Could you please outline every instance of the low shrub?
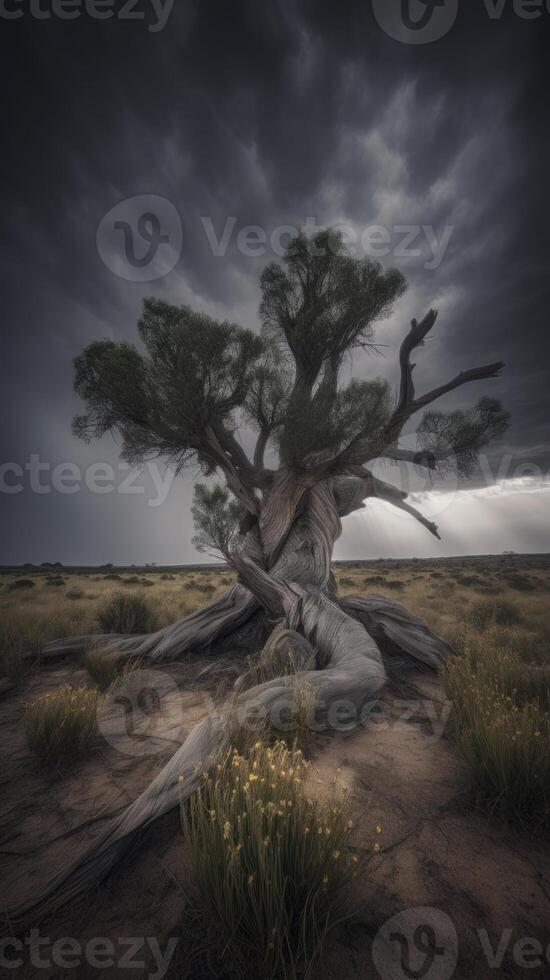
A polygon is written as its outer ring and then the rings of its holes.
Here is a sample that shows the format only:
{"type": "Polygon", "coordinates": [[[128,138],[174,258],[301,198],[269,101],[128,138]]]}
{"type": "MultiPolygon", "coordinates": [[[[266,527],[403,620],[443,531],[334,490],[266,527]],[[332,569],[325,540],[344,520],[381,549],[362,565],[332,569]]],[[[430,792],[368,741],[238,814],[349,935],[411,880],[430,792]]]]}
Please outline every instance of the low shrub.
{"type": "Polygon", "coordinates": [[[131,634],[142,634],[153,632],[157,627],[156,617],[146,599],[138,595],[124,595],[120,594],[114,596],[103,605],[98,614],[98,624],[103,633],[131,634]]]}
{"type": "Polygon", "coordinates": [[[30,579],[20,578],[15,580],[7,585],[7,591],[13,591],[21,589],[29,589],[35,587],[35,581],[30,579]]]}
{"type": "Polygon", "coordinates": [[[535,591],[536,585],[527,576],[519,574],[514,574],[506,576],[505,580],[509,587],[519,591],[535,591]]]}
{"type": "Polygon", "coordinates": [[[480,630],[485,630],[491,625],[496,624],[502,626],[514,626],[523,622],[523,617],[519,609],[512,603],[504,599],[494,600],[480,600],[474,603],[469,612],[468,617],[473,627],[480,630]]]}
{"type": "Polygon", "coordinates": [[[337,785],[322,801],[312,796],[306,788],[309,766],[300,752],[279,741],[271,749],[259,740],[245,756],[232,749],[203,779],[201,789],[182,805],[182,823],[189,851],[200,910],[215,919],[222,931],[224,943],[236,961],[252,970],[251,975],[273,978],[314,977],[324,941],[331,928],[352,914],[350,884],[360,862],[348,844],[352,827],[345,790],[337,785]]]}
{"type": "Polygon", "coordinates": [[[79,589],[72,589],[66,592],[66,598],[70,600],[79,600],[84,598],[84,592],[79,589]]]}
{"type": "Polygon", "coordinates": [[[75,688],[67,684],[53,693],[42,696],[27,706],[25,716],[27,735],[31,749],[45,764],[57,766],[67,765],[83,755],[90,747],[96,732],[96,717],[97,693],[89,688],[75,688]]]}

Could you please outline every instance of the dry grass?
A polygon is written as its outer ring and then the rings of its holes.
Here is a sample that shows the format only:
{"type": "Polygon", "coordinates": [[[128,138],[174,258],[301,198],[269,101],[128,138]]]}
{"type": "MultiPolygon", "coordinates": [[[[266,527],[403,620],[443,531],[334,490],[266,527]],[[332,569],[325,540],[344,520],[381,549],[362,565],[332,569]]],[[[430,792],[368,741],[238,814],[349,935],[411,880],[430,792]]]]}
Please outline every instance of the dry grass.
{"type": "MultiPolygon", "coordinates": [[[[41,649],[49,641],[68,635],[92,634],[100,631],[99,620],[101,609],[123,590],[127,596],[144,593],[143,576],[118,572],[102,573],[95,571],[80,574],[64,572],[60,582],[63,588],[53,584],[54,578],[51,573],[33,570],[32,577],[35,584],[33,588],[12,588],[13,583],[21,580],[21,576],[5,573],[0,576],[0,677],[8,676],[19,682],[36,667],[41,649]],[[127,584],[132,578],[137,578],[137,583],[127,584]]],[[[145,598],[157,625],[161,628],[194,611],[224,592],[235,579],[229,571],[178,571],[168,580],[159,572],[148,570],[147,577],[153,584],[146,589],[145,598]]]]}
{"type": "MultiPolygon", "coordinates": [[[[392,598],[420,616],[437,632],[446,637],[461,656],[446,678],[456,704],[456,743],[469,761],[476,796],[491,806],[500,806],[525,818],[529,809],[535,822],[544,816],[545,774],[527,782],[539,783],[538,804],[529,794],[524,777],[536,763],[533,753],[550,754],[544,722],[549,701],[547,671],[550,666],[550,565],[543,558],[528,565],[520,559],[494,559],[481,563],[466,559],[459,562],[381,562],[370,565],[334,566],[340,594],[375,592],[392,598]],[[500,719],[502,744],[488,749],[490,739],[484,727],[496,712],[500,719]],[[490,766],[507,768],[507,776],[487,772],[490,766]],[[493,707],[477,711],[475,698],[493,707]],[[519,713],[522,725],[513,727],[519,713]],[[474,718],[479,718],[479,730],[474,728],[474,718]]],[[[189,613],[222,593],[235,580],[229,570],[173,570],[169,573],[147,568],[146,573],[129,571],[75,573],[64,570],[62,575],[32,570],[33,587],[12,587],[15,582],[31,576],[3,574],[0,592],[0,673],[22,682],[29,670],[35,670],[42,644],[58,636],[98,632],[100,611],[116,594],[143,595],[160,628],[189,613]]],[[[275,674],[295,672],[292,663],[271,665],[264,678],[258,664],[251,665],[250,682],[258,682],[275,674]]],[[[308,705],[296,704],[296,726],[288,740],[304,739],[308,705]]],[[[98,661],[89,667],[102,688],[115,676],[115,668],[98,661]]]]}
{"type": "Polygon", "coordinates": [[[75,688],[67,684],[56,691],[42,696],[29,704],[26,709],[25,718],[27,734],[31,749],[43,763],[58,767],[65,767],[86,753],[95,737],[96,723],[97,692],[89,688],[75,688]]]}
{"type": "Polygon", "coordinates": [[[82,658],[82,665],[103,693],[115,684],[124,680],[134,670],[138,667],[138,659],[122,661],[111,651],[106,649],[101,645],[96,645],[89,648],[82,658]]]}
{"type": "Polygon", "coordinates": [[[313,977],[327,933],[352,912],[350,885],[360,863],[348,842],[352,829],[345,787],[335,784],[322,800],[306,788],[309,767],[300,750],[290,748],[281,740],[270,747],[260,740],[244,755],[232,748],[218,765],[204,774],[202,788],[182,805],[182,821],[197,892],[196,898],[200,911],[218,923],[231,958],[251,969],[251,975],[267,978],[313,977]]]}
{"type": "Polygon", "coordinates": [[[157,628],[158,620],[148,599],[138,593],[125,594],[119,593],[109,598],[98,610],[97,620],[100,630],[105,633],[114,633],[126,635],[143,634],[154,632],[157,628]]]}
{"type": "Polygon", "coordinates": [[[518,661],[512,654],[489,638],[467,635],[464,641],[464,652],[448,664],[444,673],[444,680],[449,696],[453,702],[453,729],[456,743],[467,763],[472,790],[478,803],[491,810],[498,809],[519,824],[544,829],[550,827],[550,669],[526,666],[518,661]]]}

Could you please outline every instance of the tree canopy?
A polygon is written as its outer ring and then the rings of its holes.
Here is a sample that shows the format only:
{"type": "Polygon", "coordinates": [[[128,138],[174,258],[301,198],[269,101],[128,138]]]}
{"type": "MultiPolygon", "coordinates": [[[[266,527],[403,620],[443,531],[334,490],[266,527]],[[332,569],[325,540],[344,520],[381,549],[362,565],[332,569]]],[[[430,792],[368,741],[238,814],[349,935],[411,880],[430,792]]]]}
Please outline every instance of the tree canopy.
{"type": "Polygon", "coordinates": [[[86,414],[74,418],[74,433],[87,439],[113,432],[121,437],[123,457],[134,465],[156,457],[179,471],[194,460],[208,477],[217,472],[224,477],[227,488],[213,494],[200,484],[195,509],[200,544],[215,538],[218,549],[243,513],[258,518],[264,494],[278,482],[281,471],[312,482],[353,473],[379,457],[405,461],[440,472],[453,466],[462,475],[470,474],[484,445],[503,434],[509,420],[499,401],[484,396],[471,411],[425,412],[417,427],[417,450],[402,449],[399,438],[412,417],[443,395],[471,381],[497,376],[503,366],[500,362],[463,372],[448,382],[417,397],[410,357],[436,323],[437,312],[431,310],[421,322],[414,321],[400,348],[401,381],[396,398],[381,378],[342,383],[342,366],[355,349],[375,349],[375,324],[389,315],[406,287],[405,278],[395,269],[384,270],[378,262],[349,255],[338,233],[328,230],[309,238],[302,234],[290,241],[282,264],[270,263],[261,274],[260,334],[154,298],[145,299],[138,326],[142,347],[105,340],[92,343],[75,361],[75,389],[86,405],[86,414]],[[238,429],[246,424],[257,432],[254,453],[249,457],[238,439],[238,429]],[[268,447],[273,466],[267,467],[265,457],[268,447]]]}

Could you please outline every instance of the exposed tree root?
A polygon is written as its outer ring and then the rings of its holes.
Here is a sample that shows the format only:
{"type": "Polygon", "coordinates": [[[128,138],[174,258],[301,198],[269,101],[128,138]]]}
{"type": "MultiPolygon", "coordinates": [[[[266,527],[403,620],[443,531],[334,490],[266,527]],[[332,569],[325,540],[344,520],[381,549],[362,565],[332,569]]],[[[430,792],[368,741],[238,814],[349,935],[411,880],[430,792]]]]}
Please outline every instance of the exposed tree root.
{"type": "MultiPolygon", "coordinates": [[[[266,653],[287,642],[297,646],[304,668],[290,676],[276,677],[242,692],[237,689],[219,716],[203,718],[148,788],[127,809],[115,817],[105,834],[83,855],[67,867],[61,868],[44,892],[23,905],[6,911],[13,929],[24,929],[76,898],[103,879],[129,849],[139,833],[197,789],[202,774],[228,745],[235,716],[245,723],[247,718],[263,716],[267,725],[279,729],[292,710],[298,686],[306,685],[314,700],[316,725],[337,727],[342,714],[359,725],[370,705],[376,700],[388,677],[383,663],[397,656],[401,670],[414,664],[433,669],[444,661],[450,651],[446,644],[429,632],[426,626],[395,603],[380,597],[345,597],[338,604],[319,591],[307,591],[298,586],[276,584],[285,617],[268,642],[266,653]],[[373,634],[377,635],[385,649],[384,656],[373,634]]],[[[228,610],[227,594],[208,608],[215,607],[211,632],[206,627],[206,609],[193,618],[200,631],[192,638],[188,618],[177,625],[187,649],[198,649],[201,642],[219,633],[220,621],[241,625],[256,609],[239,585],[232,592],[233,609],[228,610]]],[[[142,650],[154,650],[153,662],[165,662],[157,658],[158,638],[141,638],[142,650]]]]}

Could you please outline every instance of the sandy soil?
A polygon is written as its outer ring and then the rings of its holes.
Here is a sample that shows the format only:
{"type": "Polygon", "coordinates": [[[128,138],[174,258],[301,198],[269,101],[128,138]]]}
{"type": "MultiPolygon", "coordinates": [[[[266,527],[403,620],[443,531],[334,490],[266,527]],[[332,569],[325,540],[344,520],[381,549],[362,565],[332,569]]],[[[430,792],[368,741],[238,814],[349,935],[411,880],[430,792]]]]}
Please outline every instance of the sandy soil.
{"type": "MultiPolygon", "coordinates": [[[[360,882],[361,913],[356,920],[342,927],[329,945],[322,974],[327,979],[378,977],[387,980],[416,976],[433,980],[483,980],[487,977],[550,977],[550,964],[527,970],[513,959],[514,942],[530,936],[547,946],[550,939],[550,858],[546,847],[466,808],[463,768],[437,718],[446,716],[441,687],[423,682],[420,698],[408,703],[387,699],[383,714],[367,728],[345,736],[319,737],[314,752],[323,777],[340,771],[352,794],[356,844],[370,853],[367,872],[360,882]],[[412,931],[419,926],[436,928],[435,942],[444,953],[422,953],[423,932],[404,958],[394,933],[412,931]],[[511,930],[500,967],[490,968],[483,946],[497,948],[504,930],[511,930]],[[388,919],[409,909],[389,938],[378,930],[388,919]],[[459,958],[454,970],[454,950],[459,958]]],[[[169,669],[174,683],[161,704],[154,754],[127,755],[100,737],[92,756],[72,771],[53,775],[40,767],[27,747],[23,725],[24,702],[65,682],[85,681],[84,672],[64,665],[43,670],[18,693],[0,700],[2,776],[0,867],[3,903],[10,905],[38,889],[64,861],[77,854],[102,832],[110,816],[126,806],[147,784],[207,708],[206,693],[190,684],[190,668],[169,669]]],[[[83,945],[92,938],[104,937],[114,942],[115,964],[101,968],[88,964],[66,969],[31,966],[27,946],[24,965],[0,974],[20,978],[142,978],[156,974],[155,958],[147,941],[131,959],[143,964],[129,969],[120,960],[129,954],[128,937],[154,937],[163,951],[170,936],[179,940],[167,977],[218,976],[219,964],[209,974],[201,937],[187,916],[189,887],[177,814],[168,815],[144,836],[133,853],[98,891],[39,927],[46,959],[54,941],[69,936],[83,945]]]]}

